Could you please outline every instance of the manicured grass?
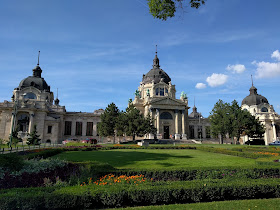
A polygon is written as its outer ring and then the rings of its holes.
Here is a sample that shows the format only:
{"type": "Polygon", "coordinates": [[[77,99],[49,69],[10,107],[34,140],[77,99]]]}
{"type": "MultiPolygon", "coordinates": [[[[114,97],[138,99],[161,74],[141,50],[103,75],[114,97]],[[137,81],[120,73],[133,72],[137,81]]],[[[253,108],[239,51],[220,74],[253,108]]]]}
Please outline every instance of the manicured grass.
{"type": "Polygon", "coordinates": [[[151,210],[149,209],[157,210],[161,209],[166,210],[174,209],[179,210],[206,210],[204,209],[211,210],[217,210],[215,209],[224,210],[229,210],[227,209],[236,210],[260,209],[267,210],[274,210],[279,209],[280,205],[280,200],[279,198],[277,199],[266,199],[244,200],[228,201],[212,202],[203,203],[187,204],[176,204],[172,205],[150,206],[143,207],[125,208],[121,208],[119,209],[132,210],[151,210]]]}
{"type": "Polygon", "coordinates": [[[255,165],[255,160],[253,159],[239,157],[220,154],[188,149],[179,150],[165,149],[161,150],[147,149],[140,150],[134,149],[122,149],[118,150],[85,151],[77,151],[65,152],[58,155],[54,156],[54,158],[58,158],[70,161],[77,162],[96,161],[106,163],[116,168],[122,169],[126,168],[133,169],[154,169],[177,168],[188,168],[213,167],[246,166],[251,166],[255,165]]]}

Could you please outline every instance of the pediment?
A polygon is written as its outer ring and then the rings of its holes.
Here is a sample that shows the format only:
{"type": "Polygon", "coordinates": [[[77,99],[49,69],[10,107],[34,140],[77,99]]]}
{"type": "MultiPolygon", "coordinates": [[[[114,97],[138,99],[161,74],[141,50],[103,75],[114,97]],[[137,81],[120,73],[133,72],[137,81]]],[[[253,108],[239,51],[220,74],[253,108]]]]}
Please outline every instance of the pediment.
{"type": "Polygon", "coordinates": [[[169,98],[170,97],[165,97],[163,98],[158,98],[151,101],[150,102],[149,104],[152,105],[167,105],[171,106],[169,105],[174,106],[187,106],[187,104],[177,99],[169,98]]]}

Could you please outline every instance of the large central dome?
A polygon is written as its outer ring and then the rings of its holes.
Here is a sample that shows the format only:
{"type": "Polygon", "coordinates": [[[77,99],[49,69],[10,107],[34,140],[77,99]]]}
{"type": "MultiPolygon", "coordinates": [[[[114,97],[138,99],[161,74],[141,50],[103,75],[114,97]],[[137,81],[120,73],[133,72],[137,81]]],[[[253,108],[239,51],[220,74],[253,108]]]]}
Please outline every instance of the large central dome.
{"type": "Polygon", "coordinates": [[[143,75],[143,77],[142,81],[144,84],[151,83],[152,83],[153,80],[155,84],[160,82],[161,80],[167,84],[171,81],[171,80],[167,73],[161,69],[160,70],[159,60],[156,53],[154,60],[153,61],[153,68],[145,75],[143,75]]]}
{"type": "Polygon", "coordinates": [[[250,91],[250,95],[244,98],[242,102],[242,105],[245,104],[249,106],[254,105],[258,105],[263,103],[267,103],[268,105],[268,101],[264,96],[257,94],[257,88],[252,85],[252,86],[249,91],[250,91]]]}
{"type": "Polygon", "coordinates": [[[42,71],[38,64],[33,70],[33,76],[30,76],[26,78],[21,81],[18,88],[19,90],[23,89],[27,87],[34,87],[42,91],[45,90],[46,92],[50,92],[50,86],[48,86],[47,82],[41,76],[42,71]]]}

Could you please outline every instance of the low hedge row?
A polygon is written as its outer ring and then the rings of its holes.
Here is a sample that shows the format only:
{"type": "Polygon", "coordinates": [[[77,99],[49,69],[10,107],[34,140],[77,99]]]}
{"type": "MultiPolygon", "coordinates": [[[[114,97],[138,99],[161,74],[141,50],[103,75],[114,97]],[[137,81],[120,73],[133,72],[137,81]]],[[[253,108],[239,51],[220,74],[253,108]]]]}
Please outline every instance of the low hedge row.
{"type": "Polygon", "coordinates": [[[25,159],[42,158],[46,158],[51,157],[58,154],[63,152],[63,150],[59,148],[54,149],[50,148],[48,148],[44,149],[46,148],[42,149],[44,148],[40,149],[30,150],[18,152],[18,154],[24,156],[25,159]]]}
{"type": "MultiPolygon", "coordinates": [[[[266,178],[276,178],[274,177],[280,178],[280,168],[277,167],[273,168],[229,168],[225,169],[223,168],[219,169],[215,168],[211,169],[204,169],[196,170],[198,169],[188,170],[164,170],[145,170],[137,171],[121,170],[113,172],[113,170],[111,173],[117,176],[124,175],[128,176],[139,175],[143,175],[147,178],[153,178],[154,180],[165,181],[176,180],[181,181],[185,181],[201,179],[213,179],[236,178],[249,178],[253,179],[266,178]]],[[[100,176],[106,175],[104,172],[100,176]]]]}
{"type": "Polygon", "coordinates": [[[19,208],[24,209],[74,209],[97,208],[120,207],[144,205],[158,205],[178,203],[184,203],[203,202],[227,200],[269,198],[280,198],[280,183],[279,179],[270,179],[268,180],[241,180],[223,182],[219,180],[208,181],[206,180],[187,182],[157,182],[150,184],[145,184],[137,186],[132,185],[130,186],[120,185],[119,187],[113,186],[84,186],[66,187],[58,189],[52,188],[48,189],[32,189],[27,191],[26,189],[17,189],[9,191],[0,191],[0,197],[1,209],[15,209],[19,208]]]}
{"type": "Polygon", "coordinates": [[[185,181],[201,179],[223,179],[228,178],[232,179],[237,178],[249,178],[253,179],[264,178],[280,178],[280,168],[276,166],[270,166],[262,165],[251,167],[226,167],[228,168],[220,167],[207,167],[199,169],[192,168],[186,169],[175,169],[163,170],[165,169],[156,170],[142,169],[144,170],[126,169],[117,169],[105,163],[95,162],[82,162],[76,164],[80,165],[81,174],[80,181],[86,181],[90,176],[94,179],[98,179],[98,178],[111,173],[117,176],[126,175],[126,176],[143,175],[147,178],[152,178],[159,181],[185,181]]]}
{"type": "Polygon", "coordinates": [[[32,173],[24,172],[19,175],[13,175],[7,171],[4,175],[0,180],[0,189],[16,188],[29,187],[34,187],[43,186],[48,183],[47,183],[45,183],[44,179],[48,179],[48,182],[50,183],[54,183],[56,182],[58,178],[62,181],[69,180],[70,176],[77,175],[77,177],[80,171],[78,166],[71,163],[68,163],[68,164],[62,167],[56,167],[55,169],[49,170],[51,169],[42,170],[36,173],[32,173]]]}
{"type": "Polygon", "coordinates": [[[223,148],[216,148],[212,147],[200,146],[201,147],[197,147],[197,150],[205,151],[209,152],[218,153],[229,155],[237,156],[242,157],[255,159],[260,158],[267,157],[267,155],[251,152],[245,151],[235,150],[223,148]]]}

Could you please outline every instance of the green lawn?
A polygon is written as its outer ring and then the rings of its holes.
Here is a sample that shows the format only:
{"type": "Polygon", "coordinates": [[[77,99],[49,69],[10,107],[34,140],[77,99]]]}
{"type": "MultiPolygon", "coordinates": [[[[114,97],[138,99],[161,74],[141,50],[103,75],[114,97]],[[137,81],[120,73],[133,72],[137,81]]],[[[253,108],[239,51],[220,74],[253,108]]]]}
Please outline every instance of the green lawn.
{"type": "Polygon", "coordinates": [[[275,210],[280,209],[280,199],[256,199],[254,200],[245,200],[231,201],[209,202],[205,203],[187,204],[164,205],[160,206],[134,207],[136,208],[122,208],[120,209],[131,210],[161,210],[159,209],[168,210],[172,209],[181,210],[217,210],[249,210],[257,209],[268,210],[275,210]]]}
{"type": "Polygon", "coordinates": [[[77,151],[65,152],[53,157],[57,158],[75,162],[91,161],[95,161],[107,163],[112,166],[116,168],[122,169],[126,168],[133,169],[153,169],[176,168],[188,168],[211,167],[246,166],[251,166],[255,165],[255,160],[253,159],[239,157],[220,154],[201,151],[195,150],[184,149],[180,150],[166,149],[159,150],[149,149],[121,149],[117,150],[86,151],[77,151]]]}

